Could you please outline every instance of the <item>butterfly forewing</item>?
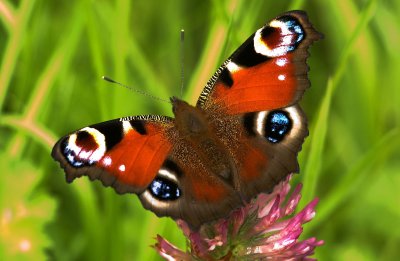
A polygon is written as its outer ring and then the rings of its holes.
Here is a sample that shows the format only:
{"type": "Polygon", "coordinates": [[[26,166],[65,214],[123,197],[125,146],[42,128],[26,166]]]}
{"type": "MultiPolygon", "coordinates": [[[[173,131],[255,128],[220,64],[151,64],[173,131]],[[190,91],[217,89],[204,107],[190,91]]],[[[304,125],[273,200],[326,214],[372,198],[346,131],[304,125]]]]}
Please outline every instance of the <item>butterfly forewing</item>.
{"type": "Polygon", "coordinates": [[[60,139],[53,148],[52,155],[60,164],[65,169],[67,181],[71,182],[75,178],[86,175],[92,179],[98,179],[102,181],[104,185],[111,185],[120,193],[130,192],[139,193],[144,191],[155,177],[171,148],[172,144],[168,136],[168,130],[173,130],[173,122],[172,118],[157,116],[137,116],[114,120],[89,126],[76,131],[60,139]]]}
{"type": "Polygon", "coordinates": [[[307,75],[308,68],[306,61],[308,54],[307,50],[311,43],[323,37],[311,25],[305,13],[301,11],[293,11],[284,14],[274,19],[258,30],[243,43],[217,71],[207,84],[200,96],[196,106],[209,110],[217,106],[225,109],[225,113],[232,114],[269,110],[286,107],[299,101],[306,88],[310,85],[307,75]]]}

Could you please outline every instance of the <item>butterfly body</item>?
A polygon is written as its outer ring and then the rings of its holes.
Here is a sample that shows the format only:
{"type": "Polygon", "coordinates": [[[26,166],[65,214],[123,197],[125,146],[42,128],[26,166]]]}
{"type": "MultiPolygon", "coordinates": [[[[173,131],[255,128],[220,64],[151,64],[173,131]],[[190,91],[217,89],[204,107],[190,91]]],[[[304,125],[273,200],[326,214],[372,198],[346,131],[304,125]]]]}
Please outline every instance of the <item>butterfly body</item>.
{"type": "MultiPolygon", "coordinates": [[[[231,159],[232,157],[227,146],[226,145],[228,134],[232,130],[220,130],[214,126],[213,121],[214,117],[207,117],[208,114],[200,108],[192,106],[185,102],[175,98],[173,100],[173,107],[175,128],[178,132],[178,136],[183,144],[180,146],[186,146],[191,153],[196,155],[204,166],[207,165],[207,172],[212,173],[222,178],[227,182],[233,183],[234,174],[236,170],[235,166],[231,159]]],[[[179,154],[180,149],[178,149],[176,154],[179,154]]],[[[182,154],[177,156],[182,158],[182,154]]],[[[219,119],[222,117],[216,117],[219,119]]]]}
{"type": "Polygon", "coordinates": [[[308,132],[305,115],[297,103],[308,86],[306,58],[309,45],[322,36],[312,28],[304,12],[292,11],[275,18],[252,35],[217,71],[206,85],[196,105],[191,105],[175,97],[171,98],[173,117],[150,115],[126,117],[82,128],[60,139],[54,147],[51,155],[63,166],[68,182],[85,174],[91,179],[100,179],[105,186],[111,186],[119,193],[137,193],[144,207],[151,210],[159,216],[169,216],[175,219],[182,219],[194,227],[227,215],[231,211],[247,202],[261,192],[268,192],[289,174],[298,171],[297,154],[308,132]]]}

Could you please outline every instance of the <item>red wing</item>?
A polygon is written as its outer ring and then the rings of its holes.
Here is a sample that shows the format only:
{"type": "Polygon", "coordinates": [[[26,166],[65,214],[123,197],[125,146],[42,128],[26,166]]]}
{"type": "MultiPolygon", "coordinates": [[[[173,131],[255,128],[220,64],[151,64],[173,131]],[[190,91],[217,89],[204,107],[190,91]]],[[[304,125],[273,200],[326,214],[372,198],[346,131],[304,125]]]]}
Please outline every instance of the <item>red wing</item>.
{"type": "Polygon", "coordinates": [[[322,37],[311,25],[305,13],[300,11],[292,11],[284,14],[274,19],[256,32],[218,69],[216,73],[207,84],[198,101],[197,106],[207,110],[215,107],[222,108],[229,114],[236,114],[274,109],[286,107],[295,103],[300,99],[305,89],[310,85],[307,76],[308,68],[306,62],[308,55],[307,49],[312,42],[322,37]]]}
{"type": "Polygon", "coordinates": [[[100,179],[104,185],[112,185],[118,193],[130,192],[139,193],[143,192],[154,178],[167,156],[172,147],[172,145],[168,138],[167,132],[173,125],[172,119],[166,117],[152,116],[139,116],[125,119],[114,120],[90,126],[77,131],[60,139],[53,148],[52,155],[60,164],[64,169],[66,173],[66,177],[69,182],[80,176],[86,175],[93,179],[100,179]]]}
{"type": "Polygon", "coordinates": [[[241,137],[235,142],[238,144],[233,152],[234,156],[237,162],[242,194],[245,198],[250,199],[261,192],[268,192],[272,191],[273,187],[281,181],[289,174],[298,172],[299,168],[297,160],[297,155],[300,150],[305,138],[308,134],[306,119],[304,114],[298,105],[295,105],[277,110],[248,113],[241,116],[244,128],[241,137]]]}
{"type": "Polygon", "coordinates": [[[156,178],[156,183],[153,182],[149,189],[138,195],[144,207],[151,210],[159,216],[169,216],[175,219],[182,219],[189,223],[192,227],[198,227],[202,224],[225,216],[243,203],[238,193],[231,185],[228,180],[219,177],[217,173],[212,172],[209,165],[202,159],[202,151],[197,150],[183,139],[174,139],[174,146],[166,161],[163,165],[156,178]],[[164,191],[168,191],[168,195],[163,196],[156,193],[157,187],[161,187],[164,183],[164,191]]]}

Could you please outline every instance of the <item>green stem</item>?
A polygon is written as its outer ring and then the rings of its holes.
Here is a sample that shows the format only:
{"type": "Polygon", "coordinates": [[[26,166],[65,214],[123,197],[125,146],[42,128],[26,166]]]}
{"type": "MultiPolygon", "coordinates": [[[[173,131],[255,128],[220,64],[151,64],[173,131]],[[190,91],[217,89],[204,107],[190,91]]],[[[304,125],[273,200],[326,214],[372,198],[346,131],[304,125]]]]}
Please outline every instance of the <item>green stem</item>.
{"type": "MultiPolygon", "coordinates": [[[[212,23],[212,27],[209,29],[210,33],[209,34],[199,62],[194,72],[188,85],[188,89],[187,93],[191,95],[191,97],[187,97],[194,101],[194,98],[193,94],[199,94],[202,90],[208,80],[220,62],[220,55],[224,48],[226,38],[229,32],[228,28],[229,20],[224,19],[224,15],[218,15],[215,17],[223,17],[218,20],[212,23]]],[[[235,10],[235,6],[237,1],[230,1],[229,6],[227,11],[228,17],[232,17],[235,10]]]]}
{"type": "Polygon", "coordinates": [[[50,149],[54,144],[56,140],[55,135],[51,131],[37,123],[29,121],[20,117],[11,115],[5,115],[0,118],[0,125],[8,126],[16,130],[24,135],[29,136],[44,146],[46,150],[50,151],[50,149]]]}
{"type": "Polygon", "coordinates": [[[8,32],[12,32],[14,30],[15,26],[15,11],[13,7],[8,3],[6,1],[2,0],[1,2],[0,0],[0,18],[2,22],[6,28],[8,32]]]}
{"type": "Polygon", "coordinates": [[[19,55],[24,38],[27,25],[28,20],[29,21],[33,5],[34,5],[35,1],[27,0],[23,0],[17,13],[15,17],[15,25],[14,30],[10,31],[10,37],[5,48],[3,60],[1,61],[0,72],[0,110],[2,110],[7,91],[10,86],[9,84],[14,71],[15,66],[19,55]]]}
{"type": "Polygon", "coordinates": [[[312,136],[310,144],[312,144],[304,170],[305,176],[304,180],[303,199],[300,206],[303,207],[315,197],[319,174],[321,172],[323,151],[325,146],[326,135],[328,127],[328,121],[330,113],[330,106],[332,97],[345,71],[348,67],[349,63],[348,63],[350,55],[354,50],[355,43],[361,33],[366,27],[371,18],[373,13],[377,5],[377,0],[371,0],[359,19],[356,27],[346,45],[339,59],[338,65],[332,78],[328,81],[326,94],[320,106],[316,123],[311,133],[319,134],[312,136]]]}
{"type": "Polygon", "coordinates": [[[378,175],[369,175],[371,178],[365,178],[365,176],[361,174],[385,161],[384,160],[395,155],[400,145],[400,128],[395,128],[389,132],[384,136],[364,154],[360,158],[357,162],[355,162],[349,170],[344,174],[344,178],[337,184],[334,187],[324,199],[324,200],[318,208],[317,213],[317,220],[308,224],[307,234],[313,234],[313,229],[322,224],[327,220],[338,207],[353,195],[362,190],[366,190],[367,186],[374,184],[373,179],[378,177],[378,175]]]}
{"type": "MultiPolygon", "coordinates": [[[[30,100],[28,101],[23,114],[24,121],[31,122],[35,122],[39,114],[44,103],[43,101],[47,98],[52,87],[61,68],[68,65],[72,56],[67,54],[69,53],[64,50],[74,50],[82,30],[82,22],[76,21],[72,26],[73,30],[69,35],[66,41],[63,42],[53,54],[46,67],[42,72],[30,95],[30,100]]],[[[10,140],[7,150],[7,153],[14,155],[16,158],[22,152],[26,142],[20,134],[16,133],[10,140]]],[[[49,146],[52,147],[53,143],[49,146]]]]}

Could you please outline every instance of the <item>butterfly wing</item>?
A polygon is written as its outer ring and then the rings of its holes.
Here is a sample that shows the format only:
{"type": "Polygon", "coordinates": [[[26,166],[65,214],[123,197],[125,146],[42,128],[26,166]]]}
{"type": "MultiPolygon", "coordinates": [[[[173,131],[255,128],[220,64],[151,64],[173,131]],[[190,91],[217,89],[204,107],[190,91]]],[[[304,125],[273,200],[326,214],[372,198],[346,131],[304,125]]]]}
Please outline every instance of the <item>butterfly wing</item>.
{"type": "Polygon", "coordinates": [[[251,36],[227,59],[210,80],[202,92],[196,106],[208,110],[217,106],[225,109],[227,113],[234,114],[283,108],[298,102],[305,90],[310,85],[307,75],[308,68],[306,61],[308,54],[307,50],[311,43],[321,38],[321,34],[314,29],[308,20],[306,13],[301,11],[292,11],[281,15],[259,29],[251,36]]]}
{"type": "Polygon", "coordinates": [[[197,107],[201,108],[207,112],[216,116],[210,121],[222,141],[227,140],[225,144],[234,159],[238,174],[236,178],[241,185],[240,189],[241,195],[248,199],[253,197],[258,193],[272,190],[273,186],[290,173],[298,171],[297,155],[305,138],[308,134],[306,119],[301,109],[297,104],[305,90],[310,84],[307,76],[308,68],[306,61],[308,54],[307,50],[312,43],[322,37],[312,26],[308,20],[306,13],[301,11],[293,11],[282,14],[259,29],[242,44],[218,70],[205,87],[197,103],[197,107]],[[227,129],[220,126],[231,126],[233,121],[235,127],[227,129]],[[227,135],[232,138],[226,139],[227,135]]]}
{"type": "Polygon", "coordinates": [[[237,170],[237,183],[241,185],[239,191],[243,198],[249,200],[259,193],[264,192],[269,192],[290,173],[298,172],[299,168],[297,159],[297,155],[300,150],[305,137],[308,135],[307,122],[304,114],[299,105],[295,104],[284,108],[254,112],[232,116],[226,116],[226,121],[230,122],[235,121],[239,130],[230,143],[236,143],[234,147],[226,143],[235,162],[237,170]]]}
{"type": "Polygon", "coordinates": [[[174,145],[167,159],[161,168],[156,178],[156,183],[153,182],[149,189],[139,195],[139,197],[144,207],[151,210],[159,216],[169,216],[175,219],[180,219],[184,220],[194,228],[198,228],[202,224],[222,217],[243,203],[237,192],[227,182],[213,174],[194,148],[192,144],[187,143],[185,139],[180,136],[174,139],[174,145]],[[154,190],[163,186],[167,191],[171,188],[177,188],[179,192],[174,197],[170,197],[170,193],[166,193],[165,196],[157,196],[154,190]]]}
{"type": "Polygon", "coordinates": [[[192,151],[192,147],[180,135],[174,126],[174,122],[172,118],[156,116],[137,116],[108,121],[80,129],[60,139],[55,145],[52,152],[53,157],[65,169],[67,182],[71,182],[76,178],[86,175],[92,180],[98,179],[106,186],[111,186],[119,193],[134,193],[138,195],[144,207],[152,211],[159,216],[169,216],[175,219],[183,219],[188,221],[194,228],[205,222],[216,218],[240,204],[240,200],[234,191],[219,179],[207,172],[207,168],[203,165],[192,151]]]}
{"type": "Polygon", "coordinates": [[[53,148],[52,153],[53,158],[60,162],[66,173],[66,178],[68,182],[72,182],[75,178],[86,175],[92,180],[97,179],[101,180],[105,186],[112,186],[117,192],[122,193],[130,192],[135,193],[142,193],[156,176],[164,161],[172,147],[172,143],[168,137],[168,132],[173,126],[173,119],[161,116],[138,116],[113,120],[89,126],[76,131],[60,139],[53,148]]]}

